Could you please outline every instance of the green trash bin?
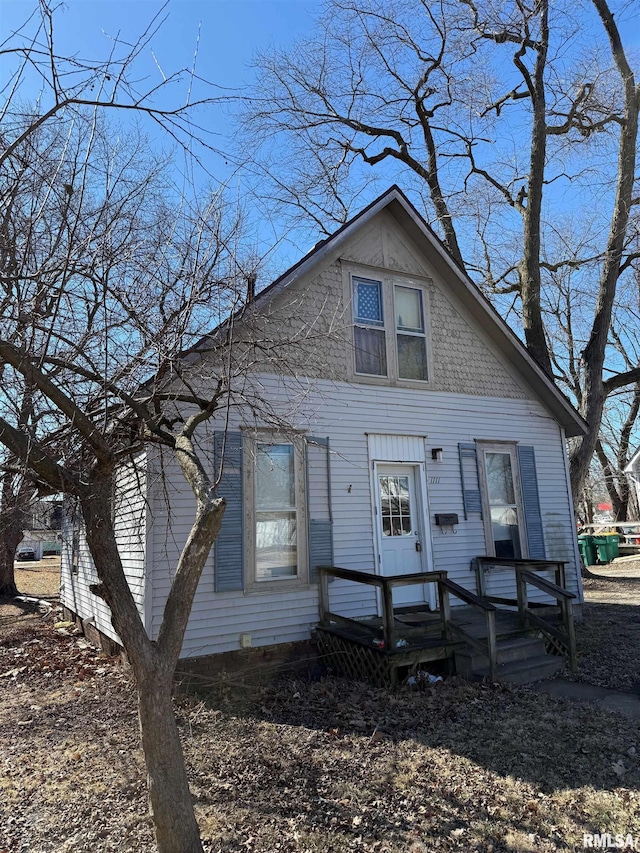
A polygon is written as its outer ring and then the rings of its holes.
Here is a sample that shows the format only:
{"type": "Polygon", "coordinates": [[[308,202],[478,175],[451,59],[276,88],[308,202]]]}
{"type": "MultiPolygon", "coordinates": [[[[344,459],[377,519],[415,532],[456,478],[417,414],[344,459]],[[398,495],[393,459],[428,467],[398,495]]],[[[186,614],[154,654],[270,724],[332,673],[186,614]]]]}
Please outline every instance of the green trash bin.
{"type": "Polygon", "coordinates": [[[610,534],[600,534],[592,537],[597,553],[599,563],[607,563],[611,561],[612,546],[610,544],[610,534]]]}
{"type": "Polygon", "coordinates": [[[603,534],[603,536],[607,541],[607,547],[608,561],[610,562],[619,556],[619,534],[614,532],[611,533],[603,534]]]}
{"type": "Polygon", "coordinates": [[[578,535],[578,540],[581,556],[585,567],[596,565],[597,557],[596,548],[594,542],[594,537],[591,535],[578,535]]]}

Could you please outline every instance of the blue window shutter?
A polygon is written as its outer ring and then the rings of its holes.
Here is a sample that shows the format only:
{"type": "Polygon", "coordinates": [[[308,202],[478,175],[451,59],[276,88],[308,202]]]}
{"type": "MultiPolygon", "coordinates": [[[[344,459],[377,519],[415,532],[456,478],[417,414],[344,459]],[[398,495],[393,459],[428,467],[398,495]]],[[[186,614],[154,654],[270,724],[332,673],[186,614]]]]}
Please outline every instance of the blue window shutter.
{"type": "Polygon", "coordinates": [[[241,432],[223,431],[214,433],[214,460],[216,475],[222,463],[222,475],[216,493],[227,500],[226,507],[220,531],[214,545],[215,573],[215,592],[221,592],[242,590],[244,586],[244,558],[242,438],[241,432]]]}
{"type": "Polygon", "coordinates": [[[306,448],[306,479],[308,522],[309,577],[312,584],[318,583],[318,565],[333,565],[333,549],[330,472],[329,438],[308,437],[306,448]]]}
{"type": "Polygon", "coordinates": [[[543,528],[540,505],[538,485],[535,462],[534,448],[530,446],[524,446],[518,445],[518,457],[522,495],[525,518],[525,522],[528,545],[528,555],[530,559],[546,559],[543,528]]]}
{"type": "Polygon", "coordinates": [[[475,443],[458,443],[458,445],[465,520],[468,519],[470,513],[478,513],[482,518],[482,503],[477,463],[477,451],[475,443]]]}

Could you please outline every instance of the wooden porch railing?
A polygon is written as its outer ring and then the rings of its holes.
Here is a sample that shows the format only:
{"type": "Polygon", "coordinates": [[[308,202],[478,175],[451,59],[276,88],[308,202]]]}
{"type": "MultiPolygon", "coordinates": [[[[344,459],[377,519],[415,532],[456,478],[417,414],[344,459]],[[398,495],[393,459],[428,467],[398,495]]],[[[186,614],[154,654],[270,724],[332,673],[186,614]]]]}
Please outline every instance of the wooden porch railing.
{"type": "MultiPolygon", "coordinates": [[[[332,613],[329,608],[328,578],[333,577],[377,587],[381,590],[381,613],[384,645],[385,649],[392,650],[396,648],[395,620],[392,593],[394,587],[432,583],[438,583],[442,578],[446,578],[446,572],[437,572],[415,573],[393,576],[384,576],[331,566],[318,566],[319,582],[320,616],[321,623],[330,621],[349,626],[356,626],[361,630],[368,630],[374,635],[378,634],[377,629],[362,622],[332,613]]],[[[443,623],[443,636],[445,636],[445,628],[443,623]]]]}
{"type": "Polygon", "coordinates": [[[488,657],[490,678],[494,682],[497,677],[497,640],[495,615],[496,606],[445,577],[438,583],[440,607],[445,627],[445,639],[450,640],[453,633],[473,648],[488,657]],[[451,621],[450,612],[450,593],[466,603],[482,610],[486,618],[487,632],[486,641],[473,636],[451,621]]]}
{"type": "Polygon", "coordinates": [[[555,644],[560,643],[568,655],[571,670],[575,672],[577,665],[575,632],[572,602],[576,597],[573,593],[527,570],[516,568],[516,577],[518,608],[521,618],[526,625],[533,625],[543,632],[549,641],[555,644]],[[556,599],[559,606],[564,629],[564,633],[528,607],[527,590],[527,584],[531,584],[556,599]]]}
{"type": "Polygon", "coordinates": [[[513,560],[479,556],[476,560],[478,583],[478,590],[486,600],[513,606],[517,606],[520,619],[525,627],[533,626],[540,630],[549,642],[568,656],[570,668],[575,671],[577,664],[575,631],[572,602],[577,596],[566,589],[564,561],[528,560],[513,560]],[[512,568],[515,574],[517,596],[515,600],[486,596],[486,567],[493,566],[512,568]],[[555,599],[560,610],[563,631],[535,611],[547,605],[540,602],[528,602],[527,584],[534,586],[555,599]],[[556,583],[538,576],[536,572],[554,570],[556,583]]]}
{"type": "Polygon", "coordinates": [[[444,644],[451,642],[455,635],[488,657],[491,679],[495,680],[497,673],[497,644],[495,614],[496,607],[479,596],[448,579],[446,572],[415,573],[395,576],[383,576],[331,566],[319,566],[320,607],[321,624],[331,621],[341,625],[356,627],[377,636],[378,630],[372,626],[331,612],[329,608],[328,577],[333,577],[377,587],[381,590],[381,612],[384,648],[391,651],[396,649],[395,617],[392,594],[394,587],[431,583],[437,583],[440,609],[441,631],[444,644]],[[487,635],[486,642],[469,634],[451,621],[450,595],[484,612],[487,622],[487,635]]]}
{"type": "Polygon", "coordinates": [[[548,560],[516,559],[497,558],[486,556],[480,556],[473,559],[476,565],[477,593],[481,596],[490,600],[496,600],[499,604],[501,600],[487,595],[486,584],[486,573],[491,566],[531,571],[554,571],[556,585],[566,589],[565,561],[548,560]]]}
{"type": "Polygon", "coordinates": [[[562,583],[555,583],[538,576],[538,572],[553,569],[557,581],[564,581],[564,561],[510,560],[479,556],[477,560],[479,578],[489,564],[513,569],[516,583],[516,599],[508,599],[476,594],[449,579],[445,571],[386,576],[332,566],[319,566],[319,589],[320,623],[326,625],[331,622],[369,634],[375,639],[380,637],[380,628],[330,611],[328,582],[330,577],[337,578],[378,588],[381,593],[382,638],[385,651],[390,653],[396,650],[396,622],[393,601],[393,587],[436,583],[438,588],[440,628],[444,646],[460,639],[487,657],[489,662],[489,673],[492,680],[497,679],[498,657],[496,621],[496,604],[517,607],[523,628],[536,628],[560,652],[568,656],[571,669],[576,669],[576,645],[572,603],[576,596],[567,590],[562,583]],[[486,637],[475,636],[452,621],[450,600],[452,596],[481,611],[486,620],[486,637]],[[540,609],[547,605],[528,601],[527,585],[534,586],[555,599],[560,609],[562,628],[542,616],[540,609]]]}

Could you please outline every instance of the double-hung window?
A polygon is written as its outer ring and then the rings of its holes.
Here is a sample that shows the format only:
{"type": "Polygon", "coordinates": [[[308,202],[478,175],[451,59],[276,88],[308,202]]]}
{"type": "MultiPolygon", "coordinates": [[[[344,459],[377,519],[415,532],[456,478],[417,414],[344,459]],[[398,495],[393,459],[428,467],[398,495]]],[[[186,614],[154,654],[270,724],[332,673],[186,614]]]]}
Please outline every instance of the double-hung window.
{"type": "Polygon", "coordinates": [[[426,287],[398,276],[383,277],[379,280],[358,275],[350,275],[353,318],[354,375],[390,384],[421,383],[429,381],[429,357],[427,323],[426,287]]]}
{"type": "Polygon", "coordinates": [[[424,381],[428,380],[426,337],[423,293],[422,289],[399,285],[394,285],[394,292],[398,377],[402,379],[424,381]]]}
{"type": "Polygon", "coordinates": [[[523,555],[523,511],[518,470],[516,445],[483,443],[479,445],[482,476],[482,491],[487,547],[493,557],[505,559],[520,559],[523,555]]]}
{"type": "Polygon", "coordinates": [[[254,459],[250,487],[251,505],[253,521],[249,528],[250,575],[246,586],[256,589],[273,584],[304,582],[308,581],[306,549],[306,514],[304,508],[303,448],[302,438],[290,440],[270,435],[258,435],[254,444],[254,459]]]}
{"type": "Polygon", "coordinates": [[[382,282],[358,277],[353,277],[354,334],[356,373],[375,376],[387,376],[386,335],[385,331],[382,282]]]}

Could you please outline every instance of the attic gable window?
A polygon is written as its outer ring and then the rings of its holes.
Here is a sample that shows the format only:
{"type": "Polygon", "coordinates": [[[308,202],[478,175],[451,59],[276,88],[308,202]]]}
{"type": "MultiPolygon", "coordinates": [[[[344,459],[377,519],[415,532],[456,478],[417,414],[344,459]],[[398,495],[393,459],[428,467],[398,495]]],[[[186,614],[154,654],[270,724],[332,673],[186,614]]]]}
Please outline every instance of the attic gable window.
{"type": "Polygon", "coordinates": [[[347,270],[344,281],[345,294],[349,293],[352,309],[353,337],[352,376],[356,381],[421,388],[431,380],[431,351],[429,321],[429,295],[427,282],[395,272],[381,275],[379,279],[359,274],[360,270],[347,270]]]}
{"type": "Polygon", "coordinates": [[[394,289],[398,367],[398,378],[424,381],[428,380],[427,365],[426,340],[423,299],[423,292],[419,289],[396,285],[394,289]]]}
{"type": "Polygon", "coordinates": [[[384,319],[382,282],[358,277],[353,277],[354,334],[356,373],[375,376],[387,376],[386,340],[384,319]]]}

